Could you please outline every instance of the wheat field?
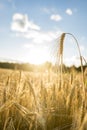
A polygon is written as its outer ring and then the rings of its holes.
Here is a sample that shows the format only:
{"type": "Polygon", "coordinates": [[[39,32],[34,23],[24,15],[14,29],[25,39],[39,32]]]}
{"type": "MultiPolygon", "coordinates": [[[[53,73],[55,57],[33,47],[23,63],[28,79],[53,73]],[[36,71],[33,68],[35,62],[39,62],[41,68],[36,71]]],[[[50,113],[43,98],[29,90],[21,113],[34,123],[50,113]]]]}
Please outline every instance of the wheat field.
{"type": "MultiPolygon", "coordinates": [[[[87,130],[87,69],[83,70],[82,64],[81,63],[82,71],[78,72],[73,69],[69,72],[63,72],[62,63],[63,44],[64,40],[65,34],[63,34],[60,39],[59,59],[61,59],[60,69],[60,73],[59,70],[55,73],[51,68],[50,71],[38,72],[37,71],[33,72],[28,72],[16,70],[12,70],[0,69],[0,130],[87,130]]],[[[81,54],[80,57],[81,59],[81,54]]]]}

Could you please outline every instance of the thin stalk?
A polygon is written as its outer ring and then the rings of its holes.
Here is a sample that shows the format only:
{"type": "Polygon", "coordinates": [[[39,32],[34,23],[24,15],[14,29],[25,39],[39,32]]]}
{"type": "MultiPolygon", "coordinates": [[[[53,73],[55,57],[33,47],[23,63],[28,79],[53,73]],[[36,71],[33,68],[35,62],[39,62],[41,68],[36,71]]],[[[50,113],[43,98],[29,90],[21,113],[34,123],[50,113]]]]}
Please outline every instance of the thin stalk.
{"type": "Polygon", "coordinates": [[[77,46],[79,53],[81,64],[82,80],[83,86],[83,92],[84,96],[83,96],[85,100],[85,83],[84,76],[83,65],[82,58],[84,57],[82,57],[80,49],[79,44],[77,40],[73,34],[69,33],[62,33],[61,38],[60,36],[59,46],[60,44],[59,49],[59,63],[61,58],[61,82],[61,84],[63,79],[62,78],[63,78],[62,75],[62,71],[63,57],[63,47],[65,36],[66,34],[71,35],[74,39],[77,45],[77,46]]]}
{"type": "Polygon", "coordinates": [[[77,45],[79,53],[81,64],[81,68],[82,76],[83,88],[84,96],[85,94],[85,84],[84,75],[83,66],[82,57],[80,49],[79,44],[77,40],[74,35],[70,33],[66,33],[66,34],[71,35],[74,39],[77,45]]]}

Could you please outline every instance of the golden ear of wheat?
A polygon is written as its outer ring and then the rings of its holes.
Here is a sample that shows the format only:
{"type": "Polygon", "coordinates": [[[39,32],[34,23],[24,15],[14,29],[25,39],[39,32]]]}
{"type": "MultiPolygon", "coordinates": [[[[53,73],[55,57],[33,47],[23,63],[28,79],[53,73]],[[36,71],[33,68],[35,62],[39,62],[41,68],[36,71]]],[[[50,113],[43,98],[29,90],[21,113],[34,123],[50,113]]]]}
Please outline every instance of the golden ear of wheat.
{"type": "Polygon", "coordinates": [[[63,53],[63,46],[65,35],[65,33],[62,33],[60,37],[59,46],[59,54],[62,55],[63,53]]]}

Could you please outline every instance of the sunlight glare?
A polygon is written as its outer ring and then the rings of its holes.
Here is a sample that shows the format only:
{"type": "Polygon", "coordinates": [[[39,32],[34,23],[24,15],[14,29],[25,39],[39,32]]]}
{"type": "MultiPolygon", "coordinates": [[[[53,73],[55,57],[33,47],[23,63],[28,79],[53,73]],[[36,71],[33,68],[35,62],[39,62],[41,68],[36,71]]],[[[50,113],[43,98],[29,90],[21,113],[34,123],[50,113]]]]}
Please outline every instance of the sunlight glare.
{"type": "Polygon", "coordinates": [[[47,61],[48,61],[49,57],[49,53],[48,53],[47,49],[41,48],[32,48],[34,49],[30,50],[28,58],[29,60],[28,61],[33,64],[41,64],[47,61]]]}

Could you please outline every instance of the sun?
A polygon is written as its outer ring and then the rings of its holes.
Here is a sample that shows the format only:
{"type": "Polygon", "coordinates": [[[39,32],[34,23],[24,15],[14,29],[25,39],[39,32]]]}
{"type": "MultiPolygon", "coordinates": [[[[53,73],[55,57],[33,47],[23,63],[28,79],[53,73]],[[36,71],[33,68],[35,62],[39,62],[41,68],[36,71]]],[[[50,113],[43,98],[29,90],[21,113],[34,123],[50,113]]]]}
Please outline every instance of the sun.
{"type": "Polygon", "coordinates": [[[39,65],[37,64],[41,64],[49,60],[49,52],[48,52],[46,48],[46,50],[43,48],[34,48],[30,50],[29,53],[27,60],[29,61],[29,63],[36,64],[39,65]]]}

